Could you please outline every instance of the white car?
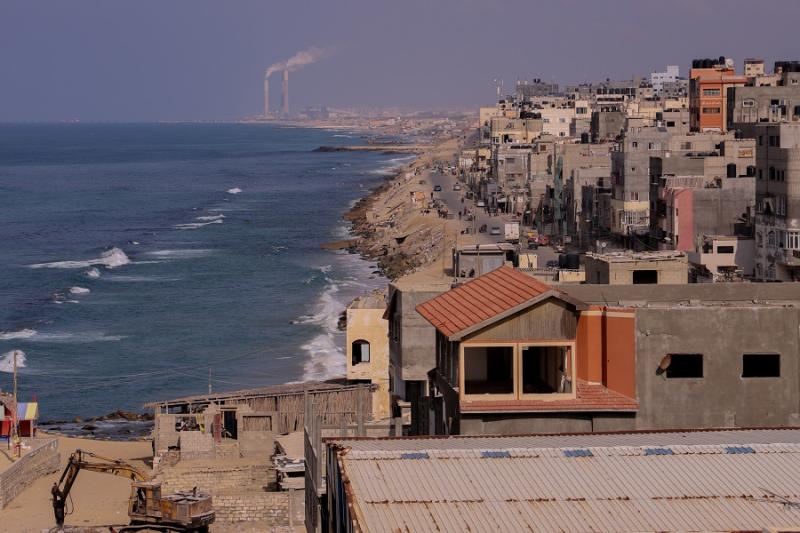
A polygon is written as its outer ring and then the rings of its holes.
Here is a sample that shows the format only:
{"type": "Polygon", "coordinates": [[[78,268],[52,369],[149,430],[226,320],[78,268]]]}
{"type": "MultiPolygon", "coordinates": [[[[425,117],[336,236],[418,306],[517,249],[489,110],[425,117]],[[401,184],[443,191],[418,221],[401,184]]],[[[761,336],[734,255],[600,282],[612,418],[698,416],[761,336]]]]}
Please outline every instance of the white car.
{"type": "Polygon", "coordinates": [[[476,203],[476,207],[480,207],[481,208],[485,207],[485,205],[484,201],[480,200],[479,199],[476,203]]]}

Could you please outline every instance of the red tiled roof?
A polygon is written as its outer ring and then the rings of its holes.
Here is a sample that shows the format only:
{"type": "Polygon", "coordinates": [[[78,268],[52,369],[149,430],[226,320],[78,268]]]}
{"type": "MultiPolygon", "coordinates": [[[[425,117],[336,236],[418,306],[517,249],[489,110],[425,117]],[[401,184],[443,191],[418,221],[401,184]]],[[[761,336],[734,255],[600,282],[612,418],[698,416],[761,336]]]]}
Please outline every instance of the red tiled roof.
{"type": "Polygon", "coordinates": [[[556,297],[564,299],[568,297],[550,286],[532,277],[507,266],[503,266],[442,294],[417,306],[417,311],[437,328],[440,332],[449,337],[504,313],[547,293],[551,293],[556,297]]]}
{"type": "Polygon", "coordinates": [[[560,400],[485,400],[466,402],[462,401],[460,405],[461,412],[504,412],[515,411],[524,412],[547,411],[594,411],[638,411],[638,401],[611,390],[600,384],[591,383],[578,378],[576,386],[576,398],[560,400]]]}

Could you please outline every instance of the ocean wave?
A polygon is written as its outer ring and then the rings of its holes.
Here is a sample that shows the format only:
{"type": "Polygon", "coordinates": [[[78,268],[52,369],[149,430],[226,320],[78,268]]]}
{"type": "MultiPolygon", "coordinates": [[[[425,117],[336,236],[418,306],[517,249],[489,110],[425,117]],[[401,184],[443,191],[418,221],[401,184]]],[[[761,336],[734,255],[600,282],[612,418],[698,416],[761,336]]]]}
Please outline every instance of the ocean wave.
{"type": "Polygon", "coordinates": [[[18,331],[4,332],[0,332],[0,340],[5,340],[24,339],[32,337],[38,333],[33,329],[26,328],[18,331]]]}
{"type": "Polygon", "coordinates": [[[215,250],[209,249],[165,249],[163,250],[158,250],[147,252],[144,255],[150,256],[162,259],[193,259],[208,256],[215,250]]]}
{"type": "Polygon", "coordinates": [[[89,331],[87,332],[68,333],[66,332],[56,332],[44,333],[38,332],[27,340],[31,342],[50,343],[82,343],[105,342],[114,342],[122,340],[127,336],[117,335],[110,335],[100,332],[95,332],[89,331]]]}
{"type": "Polygon", "coordinates": [[[403,167],[414,161],[418,157],[415,155],[411,155],[409,156],[403,156],[390,159],[386,161],[386,165],[370,171],[367,173],[374,175],[380,175],[384,176],[393,174],[403,167]]]}
{"type": "Polygon", "coordinates": [[[332,267],[333,266],[329,264],[327,265],[318,266],[317,269],[323,273],[328,273],[331,271],[332,267]]]}
{"type": "MultiPolygon", "coordinates": [[[[346,308],[346,303],[338,300],[336,296],[339,291],[339,284],[329,279],[329,284],[319,297],[316,307],[316,314],[308,315],[299,320],[298,323],[314,324],[320,327],[323,331],[311,339],[308,343],[301,345],[301,349],[308,353],[308,358],[304,365],[304,380],[320,380],[344,374],[345,370],[345,355],[340,340],[342,334],[338,329],[339,314],[346,308]]],[[[330,265],[320,267],[330,269],[330,265]]]]}
{"type": "Polygon", "coordinates": [[[83,287],[78,286],[74,286],[70,288],[69,289],[69,293],[77,295],[78,294],[86,294],[90,292],[90,289],[83,287]]]}
{"type": "Polygon", "coordinates": [[[240,194],[242,191],[242,189],[237,187],[233,187],[235,188],[231,188],[226,191],[229,194],[240,194]]]}
{"type": "Polygon", "coordinates": [[[152,282],[156,283],[163,282],[172,282],[179,281],[181,278],[174,278],[158,276],[147,276],[125,275],[113,275],[105,278],[106,280],[116,282],[152,282]]]}
{"type": "Polygon", "coordinates": [[[116,268],[131,263],[130,259],[120,248],[114,247],[102,253],[100,257],[92,259],[73,261],[62,261],[42,263],[29,265],[30,268],[48,268],[67,269],[86,268],[97,265],[104,266],[110,269],[116,268]]]}
{"type": "Polygon", "coordinates": [[[14,354],[17,353],[17,368],[26,368],[26,354],[21,350],[13,350],[3,354],[0,358],[0,372],[9,373],[13,373],[14,369],[14,354]]]}
{"type": "Polygon", "coordinates": [[[224,220],[220,219],[216,219],[206,222],[188,223],[184,224],[180,224],[173,226],[177,229],[185,230],[196,229],[212,224],[222,224],[224,220]]]}
{"type": "Polygon", "coordinates": [[[101,274],[100,273],[99,269],[92,267],[84,273],[86,277],[94,279],[99,278],[101,274]]]}
{"type": "Polygon", "coordinates": [[[219,214],[217,215],[199,216],[195,218],[195,220],[204,221],[212,221],[221,220],[225,218],[226,218],[224,214],[219,214]]]}

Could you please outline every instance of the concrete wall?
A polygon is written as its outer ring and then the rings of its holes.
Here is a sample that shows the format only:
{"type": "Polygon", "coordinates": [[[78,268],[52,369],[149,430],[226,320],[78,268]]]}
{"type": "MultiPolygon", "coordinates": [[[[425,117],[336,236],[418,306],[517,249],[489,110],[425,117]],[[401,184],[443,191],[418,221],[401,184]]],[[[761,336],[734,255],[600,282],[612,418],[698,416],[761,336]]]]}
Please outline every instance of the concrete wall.
{"type": "Polygon", "coordinates": [[[35,439],[25,439],[34,448],[16,462],[0,473],[0,510],[8,505],[16,496],[42,476],[58,471],[60,466],[60,458],[57,439],[35,439]]]}
{"type": "Polygon", "coordinates": [[[598,414],[572,413],[536,413],[534,414],[491,414],[473,415],[462,414],[460,421],[460,435],[518,434],[549,433],[566,433],[606,431],[619,431],[630,430],[635,427],[634,413],[598,414]]]}
{"type": "Polygon", "coordinates": [[[393,317],[399,326],[399,333],[396,339],[390,337],[389,346],[392,363],[397,372],[397,377],[405,381],[426,381],[428,371],[435,367],[435,328],[416,311],[417,305],[437,296],[449,288],[444,286],[439,290],[415,291],[411,290],[396,290],[393,317]]]}
{"type": "Polygon", "coordinates": [[[388,322],[383,316],[385,310],[381,308],[365,308],[349,307],[347,311],[346,352],[347,378],[355,380],[368,380],[377,386],[377,390],[373,394],[373,417],[377,419],[389,417],[389,345],[388,322]],[[353,365],[352,354],[352,343],[357,340],[364,340],[370,343],[370,361],[353,365]]]}
{"type": "Polygon", "coordinates": [[[200,463],[182,461],[176,466],[162,469],[157,477],[162,483],[162,492],[167,493],[182,490],[190,490],[194,487],[213,494],[228,490],[239,490],[250,487],[262,490],[266,487],[276,482],[274,466],[270,463],[210,464],[206,462],[200,463]]]}
{"type": "Polygon", "coordinates": [[[688,263],[686,257],[658,261],[654,260],[609,262],[586,255],[585,261],[586,283],[595,284],[633,284],[633,272],[640,270],[658,270],[658,284],[683,284],[688,283],[688,263]]]}
{"type": "Polygon", "coordinates": [[[259,526],[302,526],[304,522],[304,490],[287,492],[235,493],[218,495],[214,497],[214,506],[217,521],[226,523],[257,522],[259,526]]]}
{"type": "Polygon", "coordinates": [[[636,421],[637,429],[692,428],[742,426],[800,426],[798,380],[798,328],[800,324],[800,310],[778,307],[693,307],[660,309],[650,308],[637,310],[636,326],[637,358],[637,387],[640,406],[636,421]],[[657,376],[655,372],[663,357],[671,353],[703,353],[704,378],[667,379],[664,374],[657,376]],[[741,378],[742,356],[743,352],[752,353],[772,352],[781,354],[780,378],[741,378]]]}

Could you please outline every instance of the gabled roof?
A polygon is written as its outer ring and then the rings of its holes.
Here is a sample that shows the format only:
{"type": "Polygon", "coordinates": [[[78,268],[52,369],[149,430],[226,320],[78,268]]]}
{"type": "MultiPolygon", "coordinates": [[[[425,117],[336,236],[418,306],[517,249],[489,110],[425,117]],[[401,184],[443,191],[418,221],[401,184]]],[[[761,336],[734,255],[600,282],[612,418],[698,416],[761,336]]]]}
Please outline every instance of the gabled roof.
{"type": "Polygon", "coordinates": [[[513,314],[552,297],[562,300],[580,310],[588,308],[586,304],[532,277],[507,266],[503,266],[442,294],[417,306],[417,311],[443,334],[451,340],[460,340],[465,336],[513,314]]]}

